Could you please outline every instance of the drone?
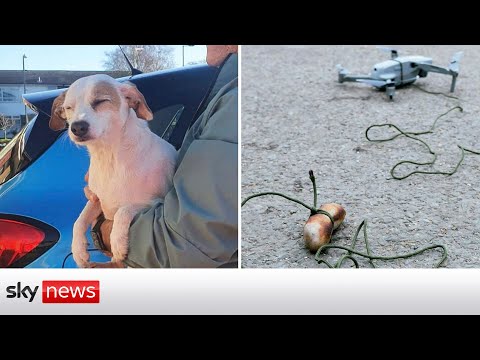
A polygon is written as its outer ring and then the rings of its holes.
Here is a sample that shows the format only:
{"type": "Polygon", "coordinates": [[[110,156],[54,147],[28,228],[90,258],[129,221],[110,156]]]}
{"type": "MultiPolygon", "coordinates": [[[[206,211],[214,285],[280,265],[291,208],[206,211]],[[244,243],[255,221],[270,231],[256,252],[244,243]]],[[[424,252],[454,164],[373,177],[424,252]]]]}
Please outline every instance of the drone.
{"type": "Polygon", "coordinates": [[[424,56],[403,56],[399,57],[397,49],[385,48],[379,48],[391,52],[391,59],[375,64],[373,70],[369,75],[354,75],[340,65],[337,65],[339,83],[348,82],[358,82],[368,84],[385,91],[390,100],[394,100],[395,88],[414,83],[418,78],[423,78],[427,76],[428,72],[435,72],[452,76],[450,92],[454,92],[456,81],[459,71],[459,62],[463,55],[463,52],[458,52],[454,54],[447,68],[432,65],[432,59],[424,56]]]}

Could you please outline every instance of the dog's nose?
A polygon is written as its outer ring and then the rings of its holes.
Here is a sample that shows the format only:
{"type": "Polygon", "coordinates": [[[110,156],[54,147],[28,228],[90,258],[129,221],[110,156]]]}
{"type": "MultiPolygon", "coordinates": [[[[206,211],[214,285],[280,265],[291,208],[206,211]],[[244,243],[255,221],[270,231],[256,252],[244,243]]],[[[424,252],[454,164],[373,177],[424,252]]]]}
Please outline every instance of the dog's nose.
{"type": "Polygon", "coordinates": [[[71,124],[71,130],[74,135],[81,137],[85,135],[88,132],[89,126],[88,122],[84,121],[76,121],[71,124]]]}

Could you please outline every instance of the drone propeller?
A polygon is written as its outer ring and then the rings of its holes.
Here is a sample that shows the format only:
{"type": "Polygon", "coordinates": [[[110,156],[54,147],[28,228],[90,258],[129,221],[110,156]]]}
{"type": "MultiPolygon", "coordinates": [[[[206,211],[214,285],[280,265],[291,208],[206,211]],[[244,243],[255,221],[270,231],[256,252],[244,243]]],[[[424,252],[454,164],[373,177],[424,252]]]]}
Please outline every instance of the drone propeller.
{"type": "Polygon", "coordinates": [[[395,50],[396,52],[397,49],[392,48],[384,46],[376,46],[376,48],[383,51],[390,52],[393,50],[395,50]]]}
{"type": "Polygon", "coordinates": [[[358,79],[357,82],[368,84],[378,88],[388,85],[390,82],[390,80],[385,81],[381,80],[367,79],[358,79]]]}
{"type": "Polygon", "coordinates": [[[391,58],[394,59],[398,57],[398,51],[397,49],[381,46],[377,46],[377,49],[388,52],[391,54],[391,58]]]}
{"type": "Polygon", "coordinates": [[[451,61],[449,65],[449,69],[454,72],[458,73],[459,71],[459,63],[463,56],[463,52],[461,51],[456,53],[452,56],[452,57],[451,61]]]}
{"type": "Polygon", "coordinates": [[[348,70],[344,68],[341,64],[337,64],[336,67],[336,69],[340,72],[344,74],[347,74],[348,72],[348,70]]]}

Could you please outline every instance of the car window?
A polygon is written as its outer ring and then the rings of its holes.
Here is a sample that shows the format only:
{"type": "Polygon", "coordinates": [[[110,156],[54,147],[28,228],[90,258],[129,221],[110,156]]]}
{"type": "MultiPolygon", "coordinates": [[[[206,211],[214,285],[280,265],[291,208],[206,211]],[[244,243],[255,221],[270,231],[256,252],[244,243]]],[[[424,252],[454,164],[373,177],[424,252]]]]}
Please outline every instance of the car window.
{"type": "MultiPolygon", "coordinates": [[[[0,149],[0,185],[9,180],[25,168],[56,140],[58,134],[53,134],[56,136],[39,136],[38,134],[32,138],[28,136],[30,134],[31,126],[23,127],[21,132],[14,137],[6,146],[0,149]],[[25,148],[27,141],[33,142],[30,147],[30,153],[26,153],[25,148]]],[[[177,104],[160,109],[154,112],[154,118],[148,122],[150,129],[159,136],[168,141],[184,110],[184,105],[180,104],[177,104]]]]}
{"type": "Polygon", "coordinates": [[[25,127],[21,132],[14,137],[5,147],[0,150],[0,185],[8,180],[18,173],[18,171],[21,166],[23,159],[22,155],[24,144],[25,127]]]}
{"type": "Polygon", "coordinates": [[[180,118],[185,107],[181,104],[176,104],[161,109],[154,112],[153,120],[149,122],[149,126],[152,132],[159,136],[168,141],[174,129],[178,122],[179,117],[180,118]]]}
{"type": "Polygon", "coordinates": [[[3,149],[0,149],[0,185],[7,181],[26,168],[42,154],[54,142],[61,132],[52,132],[48,127],[48,121],[44,114],[39,114],[26,125],[22,129],[3,149]],[[34,126],[37,121],[45,122],[45,126],[34,126]]]}

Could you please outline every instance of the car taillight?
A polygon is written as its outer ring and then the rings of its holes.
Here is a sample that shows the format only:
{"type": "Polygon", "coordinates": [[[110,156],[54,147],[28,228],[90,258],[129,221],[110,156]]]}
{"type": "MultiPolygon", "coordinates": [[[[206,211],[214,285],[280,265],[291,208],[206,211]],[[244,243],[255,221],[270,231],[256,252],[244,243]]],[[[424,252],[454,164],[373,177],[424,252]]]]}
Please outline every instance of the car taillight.
{"type": "Polygon", "coordinates": [[[12,220],[0,219],[0,268],[4,268],[9,266],[18,259],[29,253],[39,245],[45,238],[45,233],[33,226],[17,221],[12,220]]]}

